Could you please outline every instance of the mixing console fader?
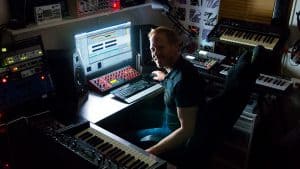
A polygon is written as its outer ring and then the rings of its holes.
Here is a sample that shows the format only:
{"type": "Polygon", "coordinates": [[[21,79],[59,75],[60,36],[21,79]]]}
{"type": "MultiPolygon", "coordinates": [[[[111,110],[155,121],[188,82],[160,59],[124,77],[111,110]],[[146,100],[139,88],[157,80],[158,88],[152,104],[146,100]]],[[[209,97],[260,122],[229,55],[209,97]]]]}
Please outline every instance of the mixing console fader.
{"type": "Polygon", "coordinates": [[[130,66],[125,66],[127,67],[124,67],[109,73],[99,77],[89,80],[89,84],[100,93],[104,93],[110,91],[115,88],[119,86],[140,76],[142,75],[136,70],[130,66]]]}

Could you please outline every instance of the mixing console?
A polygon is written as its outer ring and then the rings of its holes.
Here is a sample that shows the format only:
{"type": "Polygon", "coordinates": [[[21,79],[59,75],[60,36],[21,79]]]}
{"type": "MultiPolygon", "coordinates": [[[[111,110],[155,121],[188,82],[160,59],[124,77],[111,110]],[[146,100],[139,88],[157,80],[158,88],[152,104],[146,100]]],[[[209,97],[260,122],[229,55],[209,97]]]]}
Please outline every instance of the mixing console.
{"type": "Polygon", "coordinates": [[[141,74],[136,70],[130,66],[127,66],[112,72],[96,78],[89,80],[89,84],[94,88],[101,93],[107,92],[114,88],[115,88],[123,84],[140,76],[141,74]]]}

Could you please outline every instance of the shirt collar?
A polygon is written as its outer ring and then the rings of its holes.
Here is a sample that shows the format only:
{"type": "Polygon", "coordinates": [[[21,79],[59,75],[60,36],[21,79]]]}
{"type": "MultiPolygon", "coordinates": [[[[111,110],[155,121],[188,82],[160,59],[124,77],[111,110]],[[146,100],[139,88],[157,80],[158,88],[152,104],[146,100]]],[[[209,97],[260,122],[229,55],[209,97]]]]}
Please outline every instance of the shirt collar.
{"type": "Polygon", "coordinates": [[[178,68],[182,66],[180,65],[182,65],[184,60],[182,56],[180,56],[177,60],[173,66],[171,71],[166,75],[165,79],[173,79],[177,73],[178,72],[178,68]]]}

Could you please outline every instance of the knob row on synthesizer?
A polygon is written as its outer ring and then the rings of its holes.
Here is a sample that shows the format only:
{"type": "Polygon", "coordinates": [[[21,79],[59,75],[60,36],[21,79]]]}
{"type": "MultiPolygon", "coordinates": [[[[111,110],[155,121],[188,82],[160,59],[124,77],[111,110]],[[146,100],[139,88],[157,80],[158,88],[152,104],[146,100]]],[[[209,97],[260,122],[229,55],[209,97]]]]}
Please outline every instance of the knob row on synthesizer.
{"type": "Polygon", "coordinates": [[[115,88],[132,80],[142,75],[136,70],[130,66],[125,66],[127,67],[124,67],[109,73],[93,79],[89,80],[89,84],[96,90],[101,93],[104,93],[110,91],[115,88]]]}

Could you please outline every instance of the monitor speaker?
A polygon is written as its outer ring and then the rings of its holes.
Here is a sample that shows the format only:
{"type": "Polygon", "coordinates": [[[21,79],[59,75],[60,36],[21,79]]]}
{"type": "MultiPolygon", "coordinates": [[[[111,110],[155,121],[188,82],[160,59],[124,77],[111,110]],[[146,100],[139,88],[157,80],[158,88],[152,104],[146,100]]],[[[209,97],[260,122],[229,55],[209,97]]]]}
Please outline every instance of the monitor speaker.
{"type": "Polygon", "coordinates": [[[82,62],[81,57],[80,58],[78,54],[76,51],[73,55],[73,72],[74,80],[76,91],[79,95],[84,95],[87,91],[87,80],[84,69],[82,62]]]}
{"type": "Polygon", "coordinates": [[[64,114],[65,115],[71,118],[70,114],[76,114],[81,106],[88,98],[88,91],[86,86],[86,82],[83,70],[80,68],[79,63],[73,64],[73,57],[72,59],[73,54],[69,51],[65,50],[48,50],[47,52],[50,70],[52,75],[54,85],[55,85],[57,95],[53,105],[54,112],[60,113],[64,118],[64,114]]]}
{"type": "Polygon", "coordinates": [[[151,29],[156,27],[156,26],[149,24],[145,24],[147,25],[137,25],[133,26],[132,32],[133,38],[133,46],[136,50],[134,51],[137,53],[136,56],[137,62],[135,63],[138,63],[137,67],[140,67],[142,73],[148,73],[154,69],[155,69],[155,65],[153,61],[152,63],[152,58],[150,50],[150,43],[148,38],[148,34],[151,30],[151,29]]]}

